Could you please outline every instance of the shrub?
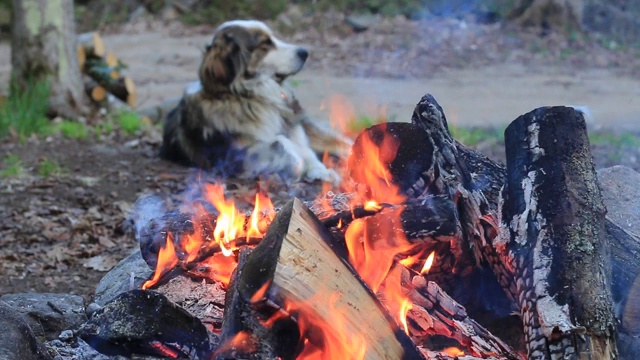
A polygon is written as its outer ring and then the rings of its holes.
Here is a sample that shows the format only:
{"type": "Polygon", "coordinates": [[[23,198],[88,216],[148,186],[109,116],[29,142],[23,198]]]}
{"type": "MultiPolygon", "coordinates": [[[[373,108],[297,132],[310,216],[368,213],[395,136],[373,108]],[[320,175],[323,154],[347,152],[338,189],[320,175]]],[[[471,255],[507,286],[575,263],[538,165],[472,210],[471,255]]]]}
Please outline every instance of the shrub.
{"type": "Polygon", "coordinates": [[[12,132],[17,134],[22,140],[30,135],[36,133],[46,133],[50,131],[51,127],[50,122],[46,115],[48,108],[48,100],[50,93],[50,85],[46,82],[40,82],[28,81],[28,85],[24,88],[21,88],[16,81],[11,81],[10,88],[10,94],[0,106],[0,137],[3,137],[12,132]]]}

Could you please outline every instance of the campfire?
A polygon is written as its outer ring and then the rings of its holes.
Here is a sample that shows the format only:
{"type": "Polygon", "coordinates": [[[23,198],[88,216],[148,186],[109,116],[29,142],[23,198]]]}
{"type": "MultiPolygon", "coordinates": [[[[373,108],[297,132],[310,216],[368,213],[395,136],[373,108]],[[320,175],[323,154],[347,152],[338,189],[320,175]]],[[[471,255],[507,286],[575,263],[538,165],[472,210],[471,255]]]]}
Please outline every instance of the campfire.
{"type": "MultiPolygon", "coordinates": [[[[583,118],[580,112],[568,107],[540,108],[515,120],[506,131],[507,168],[451,139],[443,111],[432,96],[426,95],[418,104],[410,123],[383,123],[362,131],[357,137],[349,158],[342,166],[344,180],[339,189],[324,189],[320,198],[306,203],[296,198],[276,210],[265,192],[259,191],[249,208],[226,197],[224,185],[204,183],[199,187],[202,196],[143,224],[139,233],[142,256],[155,271],[133,298],[157,296],[145,295],[179,277],[212,284],[225,295],[222,318],[207,324],[216,341],[185,339],[186,330],[169,341],[166,328],[161,339],[146,339],[147,346],[134,346],[139,351],[171,358],[242,359],[540,359],[573,358],[616,359],[616,322],[612,310],[611,289],[621,285],[610,279],[611,260],[606,257],[604,208],[597,186],[583,118]]],[[[82,337],[99,349],[106,348],[99,332],[85,329],[82,337]]],[[[128,347],[120,343],[109,343],[107,348],[128,347]]]]}

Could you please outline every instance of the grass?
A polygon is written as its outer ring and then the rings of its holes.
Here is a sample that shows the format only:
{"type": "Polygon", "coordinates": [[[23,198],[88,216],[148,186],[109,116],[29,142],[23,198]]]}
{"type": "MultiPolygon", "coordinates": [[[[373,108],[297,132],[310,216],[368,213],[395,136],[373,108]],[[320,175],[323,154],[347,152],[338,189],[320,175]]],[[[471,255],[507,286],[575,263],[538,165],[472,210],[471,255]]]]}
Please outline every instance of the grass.
{"type": "Polygon", "coordinates": [[[45,157],[41,161],[37,170],[38,174],[43,177],[49,177],[60,174],[62,170],[59,164],[55,160],[51,160],[45,157]]]}
{"type": "Polygon", "coordinates": [[[116,114],[115,120],[119,126],[122,131],[128,135],[134,135],[140,131],[144,125],[144,123],[139,115],[134,112],[124,111],[116,114]]]}
{"type": "Polygon", "coordinates": [[[13,177],[18,177],[25,173],[24,167],[20,158],[16,155],[8,154],[2,161],[3,166],[0,169],[0,177],[4,178],[13,177]]]}
{"type": "Polygon", "coordinates": [[[22,141],[32,134],[41,134],[50,132],[51,126],[49,119],[46,116],[48,108],[48,100],[50,93],[50,87],[48,83],[44,82],[37,82],[29,81],[26,87],[23,88],[18,85],[17,81],[12,81],[10,85],[10,94],[0,106],[0,138],[4,137],[10,134],[16,134],[22,141]]]}
{"type": "Polygon", "coordinates": [[[82,123],[66,120],[64,120],[59,123],[55,125],[55,130],[61,133],[65,138],[72,139],[86,139],[88,135],[88,131],[86,126],[82,123]]]}
{"type": "Polygon", "coordinates": [[[589,134],[590,143],[594,145],[611,145],[627,147],[640,148],[640,135],[636,135],[628,133],[621,133],[619,134],[607,132],[593,132],[589,134]]]}
{"type": "Polygon", "coordinates": [[[504,128],[475,128],[461,127],[450,125],[450,131],[454,139],[455,139],[467,146],[474,146],[486,141],[504,142],[504,128]]]}

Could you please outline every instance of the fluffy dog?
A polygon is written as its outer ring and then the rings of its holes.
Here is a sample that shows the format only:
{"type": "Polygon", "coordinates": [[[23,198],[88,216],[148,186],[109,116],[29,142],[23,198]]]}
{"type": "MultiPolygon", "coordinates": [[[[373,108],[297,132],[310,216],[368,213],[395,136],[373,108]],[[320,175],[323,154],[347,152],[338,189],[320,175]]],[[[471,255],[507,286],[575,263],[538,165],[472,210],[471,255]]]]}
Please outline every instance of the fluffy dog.
{"type": "Polygon", "coordinates": [[[217,28],[211,44],[207,46],[199,70],[199,83],[187,89],[179,105],[167,115],[165,121],[161,156],[166,159],[177,161],[207,169],[222,166],[235,175],[243,177],[254,177],[264,174],[277,173],[298,180],[312,181],[317,180],[336,182],[339,178],[335,172],[326,168],[318,158],[317,153],[329,152],[338,155],[345,155],[351,144],[351,140],[313,121],[307,117],[291,90],[282,84],[285,79],[301,70],[308,56],[307,49],[278,40],[264,23],[251,20],[237,20],[224,23],[217,28]]]}

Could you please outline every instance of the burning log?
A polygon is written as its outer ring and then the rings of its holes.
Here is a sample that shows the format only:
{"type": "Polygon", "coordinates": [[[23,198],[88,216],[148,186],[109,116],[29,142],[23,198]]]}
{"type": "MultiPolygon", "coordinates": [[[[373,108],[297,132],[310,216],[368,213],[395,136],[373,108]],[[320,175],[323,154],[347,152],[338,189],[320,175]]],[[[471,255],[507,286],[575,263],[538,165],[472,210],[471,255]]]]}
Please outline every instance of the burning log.
{"type": "Polygon", "coordinates": [[[283,208],[273,221],[264,239],[253,251],[244,267],[238,281],[238,291],[243,302],[266,313],[271,313],[277,307],[297,320],[303,340],[298,358],[302,358],[315,352],[339,352],[353,355],[353,351],[360,351],[363,359],[419,359],[423,357],[409,338],[358,276],[340,253],[340,248],[327,230],[299,200],[295,199],[283,208]]]}
{"type": "Polygon", "coordinates": [[[504,277],[515,280],[504,286],[516,301],[525,324],[525,333],[530,358],[573,357],[595,359],[617,359],[615,319],[613,315],[610,288],[610,263],[606,249],[604,219],[606,210],[598,187],[593,163],[590,153],[585,121],[581,113],[569,107],[538,108],[520,117],[510,124],[505,133],[507,151],[507,181],[505,189],[500,236],[494,243],[506,268],[512,269],[510,274],[504,277]]]}

